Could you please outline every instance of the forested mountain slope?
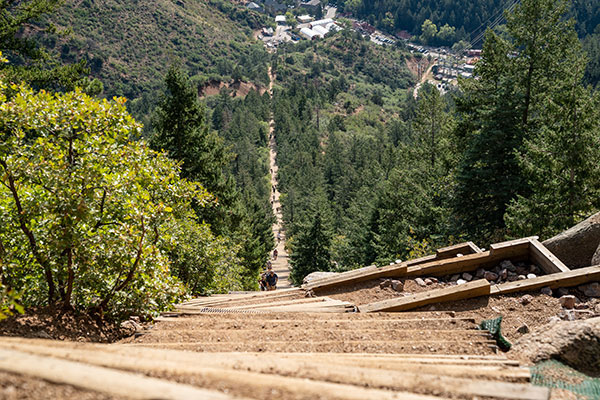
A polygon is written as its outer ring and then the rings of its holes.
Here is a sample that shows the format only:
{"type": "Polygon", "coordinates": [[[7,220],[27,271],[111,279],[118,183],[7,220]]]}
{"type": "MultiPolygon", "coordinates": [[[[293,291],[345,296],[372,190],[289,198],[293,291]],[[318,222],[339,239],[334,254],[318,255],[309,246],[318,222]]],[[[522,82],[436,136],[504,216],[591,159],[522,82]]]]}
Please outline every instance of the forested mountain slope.
{"type": "MultiPolygon", "coordinates": [[[[453,0],[440,1],[430,0],[345,0],[344,7],[349,11],[353,12],[358,18],[362,18],[382,28],[401,30],[406,30],[414,34],[420,34],[421,26],[427,18],[439,27],[448,24],[456,29],[459,40],[473,33],[478,33],[494,22],[504,9],[510,8],[516,4],[516,0],[480,0],[468,2],[453,0]]],[[[581,37],[592,34],[600,21],[600,4],[593,0],[574,0],[569,15],[575,18],[577,22],[577,31],[581,37]]]]}
{"type": "Polygon", "coordinates": [[[236,78],[267,85],[266,68],[267,57],[264,48],[252,38],[252,31],[264,23],[260,14],[251,13],[242,7],[223,0],[198,1],[144,0],[68,0],[50,18],[60,27],[70,28],[72,32],[67,37],[53,36],[44,39],[46,44],[60,54],[63,63],[86,58],[93,77],[99,78],[104,84],[106,96],[121,95],[134,99],[142,95],[149,97],[160,85],[170,64],[179,63],[189,72],[195,82],[200,84],[210,78],[228,80],[236,78]]]}

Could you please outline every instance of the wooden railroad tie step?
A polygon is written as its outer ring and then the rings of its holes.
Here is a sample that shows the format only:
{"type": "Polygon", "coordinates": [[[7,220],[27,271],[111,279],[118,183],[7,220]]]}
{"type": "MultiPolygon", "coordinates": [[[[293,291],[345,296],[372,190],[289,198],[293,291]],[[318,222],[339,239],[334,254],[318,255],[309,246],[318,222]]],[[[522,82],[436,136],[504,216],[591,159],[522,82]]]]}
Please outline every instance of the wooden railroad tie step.
{"type": "MultiPolygon", "coordinates": [[[[463,378],[454,373],[449,376],[444,374],[445,367],[436,365],[423,368],[431,372],[438,368],[438,373],[431,374],[416,366],[412,369],[404,370],[382,369],[355,365],[347,366],[337,363],[332,363],[321,357],[310,363],[310,357],[304,358],[292,355],[278,358],[268,354],[262,355],[226,354],[222,356],[215,354],[203,354],[97,345],[91,348],[83,346],[74,348],[54,347],[47,341],[41,344],[5,341],[0,341],[0,347],[10,346],[30,353],[126,370],[147,373],[168,372],[169,376],[177,375],[181,376],[202,377],[204,381],[218,382],[226,387],[238,387],[242,385],[253,390],[263,390],[265,380],[271,383],[267,386],[280,388],[283,397],[289,392],[301,392],[306,396],[315,396],[338,399],[379,399],[404,398],[426,399],[431,393],[513,399],[548,399],[549,390],[545,388],[522,384],[463,378]],[[422,393],[415,396],[411,392],[422,393]],[[396,391],[383,390],[388,388],[396,391]]],[[[449,365],[447,370],[455,369],[457,365],[449,365]]],[[[336,355],[328,355],[335,361],[336,355]]],[[[513,371],[518,375],[521,371],[513,371]]]]}

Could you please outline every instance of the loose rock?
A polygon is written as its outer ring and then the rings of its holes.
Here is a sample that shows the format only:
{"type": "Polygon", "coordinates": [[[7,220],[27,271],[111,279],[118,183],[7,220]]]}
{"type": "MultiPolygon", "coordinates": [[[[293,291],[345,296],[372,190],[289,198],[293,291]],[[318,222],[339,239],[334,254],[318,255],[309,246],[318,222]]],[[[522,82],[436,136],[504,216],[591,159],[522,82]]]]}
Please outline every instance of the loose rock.
{"type": "Polygon", "coordinates": [[[383,281],[381,281],[379,286],[383,289],[384,288],[391,287],[392,285],[392,280],[388,279],[387,279],[383,281]]]}
{"type": "Polygon", "coordinates": [[[495,273],[488,271],[487,270],[484,274],[484,278],[489,281],[494,281],[498,279],[498,275],[495,273]]]}
{"type": "Polygon", "coordinates": [[[508,270],[506,269],[502,269],[499,275],[500,279],[505,280],[507,279],[508,275],[508,270]]]}
{"type": "Polygon", "coordinates": [[[533,296],[527,294],[523,296],[519,300],[522,305],[526,305],[530,304],[533,300],[533,296]]]}
{"type": "Polygon", "coordinates": [[[565,295],[561,297],[560,297],[559,301],[562,307],[566,309],[573,309],[575,306],[576,300],[575,296],[571,295],[565,295]]]}
{"type": "Polygon", "coordinates": [[[535,274],[531,273],[530,273],[528,274],[527,275],[527,279],[533,279],[537,277],[535,274]]]}
{"type": "Polygon", "coordinates": [[[545,287],[540,290],[541,293],[550,296],[552,296],[553,293],[551,288],[547,287],[545,287]]]}
{"type": "Polygon", "coordinates": [[[557,291],[558,296],[564,296],[569,295],[569,290],[566,288],[559,288],[557,291]]]}
{"type": "Polygon", "coordinates": [[[530,273],[539,275],[540,271],[541,271],[539,267],[535,265],[531,265],[530,268],[530,273]]]}
{"type": "Polygon", "coordinates": [[[573,321],[576,319],[573,310],[567,310],[565,309],[563,310],[557,314],[559,318],[565,321],[573,321]]]}
{"type": "Polygon", "coordinates": [[[423,287],[427,286],[426,285],[425,281],[421,278],[417,277],[416,279],[415,277],[415,283],[420,286],[423,287]]]}
{"type": "Polygon", "coordinates": [[[452,275],[451,279],[449,279],[453,282],[456,282],[460,277],[460,275],[458,274],[454,274],[456,275],[452,275]]]}
{"type": "Polygon", "coordinates": [[[458,279],[456,283],[458,284],[456,285],[459,285],[467,283],[467,281],[463,279],[458,279]]]}
{"type": "Polygon", "coordinates": [[[510,260],[503,260],[500,265],[502,268],[507,270],[511,272],[515,272],[516,270],[516,268],[510,260]]]}
{"type": "Polygon", "coordinates": [[[586,296],[591,297],[600,297],[600,283],[596,282],[594,282],[587,285],[580,286],[579,288],[586,296]]]}
{"type": "Polygon", "coordinates": [[[478,268],[480,269],[477,269],[475,276],[478,278],[483,278],[486,271],[482,268],[478,268]]]}
{"type": "Polygon", "coordinates": [[[427,278],[424,281],[425,285],[427,285],[428,286],[433,284],[434,283],[431,279],[427,278]]]}
{"type": "Polygon", "coordinates": [[[528,278],[524,275],[518,275],[518,280],[524,280],[528,278]]]}
{"type": "Polygon", "coordinates": [[[517,281],[519,276],[515,273],[513,272],[509,272],[508,275],[507,280],[511,282],[517,281]]]}
{"type": "Polygon", "coordinates": [[[465,272],[465,273],[462,274],[462,278],[466,281],[471,281],[473,278],[474,277],[470,274],[465,272]]]}
{"type": "Polygon", "coordinates": [[[524,324],[517,328],[517,332],[523,334],[529,333],[529,328],[527,324],[524,324]]]}
{"type": "Polygon", "coordinates": [[[391,284],[392,289],[398,292],[402,292],[404,289],[404,285],[401,281],[397,280],[393,280],[392,279],[391,284]]]}

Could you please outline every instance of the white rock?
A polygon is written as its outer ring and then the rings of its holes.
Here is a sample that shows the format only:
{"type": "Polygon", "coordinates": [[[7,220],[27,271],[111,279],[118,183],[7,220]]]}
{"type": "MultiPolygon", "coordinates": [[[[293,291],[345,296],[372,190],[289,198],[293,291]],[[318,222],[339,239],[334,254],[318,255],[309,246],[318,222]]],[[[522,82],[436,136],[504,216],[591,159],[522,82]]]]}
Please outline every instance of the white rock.
{"type": "Polygon", "coordinates": [[[535,274],[531,273],[530,273],[528,274],[527,275],[527,279],[533,279],[537,277],[535,274]]]}
{"type": "Polygon", "coordinates": [[[415,283],[420,286],[423,287],[427,286],[426,285],[425,281],[421,278],[417,277],[416,279],[415,277],[415,283]]]}
{"type": "Polygon", "coordinates": [[[467,281],[463,279],[459,279],[455,282],[459,285],[467,283],[467,281]]]}

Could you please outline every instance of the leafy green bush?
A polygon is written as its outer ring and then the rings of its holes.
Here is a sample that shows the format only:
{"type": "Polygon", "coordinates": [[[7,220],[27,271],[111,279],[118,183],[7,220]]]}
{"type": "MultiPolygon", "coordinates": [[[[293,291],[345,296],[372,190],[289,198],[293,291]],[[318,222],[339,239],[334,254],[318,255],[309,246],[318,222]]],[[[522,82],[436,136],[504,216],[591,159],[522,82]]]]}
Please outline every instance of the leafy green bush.
{"type": "Polygon", "coordinates": [[[209,235],[202,235],[202,227],[190,223],[192,201],[201,206],[210,202],[210,195],[198,184],[181,179],[177,165],[162,154],[152,151],[141,141],[131,141],[139,135],[140,127],[125,110],[124,99],[96,101],[79,90],[64,94],[36,93],[25,87],[12,86],[11,90],[16,93],[9,101],[4,95],[0,99],[0,219],[0,242],[4,250],[2,278],[11,287],[22,290],[24,305],[62,304],[65,308],[120,315],[130,312],[154,313],[164,308],[184,295],[184,287],[171,275],[168,254],[170,231],[186,220],[184,227],[193,226],[199,233],[194,239],[208,244],[215,239],[209,235]]]}

